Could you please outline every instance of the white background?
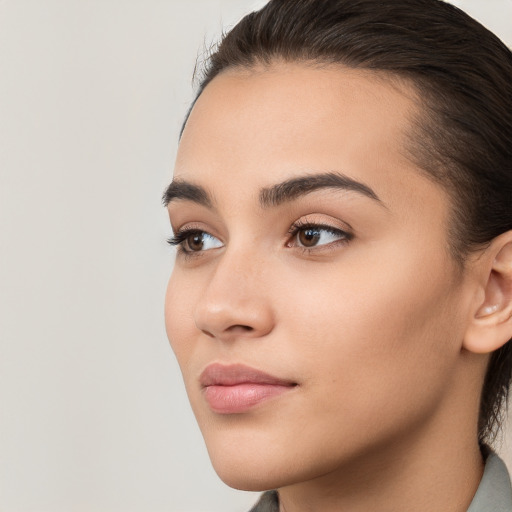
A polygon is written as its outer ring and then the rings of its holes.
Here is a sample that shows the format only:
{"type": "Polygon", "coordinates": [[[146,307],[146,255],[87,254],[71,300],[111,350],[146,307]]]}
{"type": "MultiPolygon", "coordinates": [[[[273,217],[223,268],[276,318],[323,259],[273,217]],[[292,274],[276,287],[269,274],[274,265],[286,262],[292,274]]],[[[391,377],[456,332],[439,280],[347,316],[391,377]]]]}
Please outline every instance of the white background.
{"type": "MultiPolygon", "coordinates": [[[[171,176],[179,128],[193,95],[191,80],[196,56],[218,36],[222,26],[232,26],[243,14],[266,3],[261,0],[0,0],[0,512],[230,512],[247,510],[257,496],[228,489],[215,477],[187,402],[178,369],[166,339],[163,321],[163,297],[173,257],[164,240],[170,233],[160,197],[171,176]]],[[[463,0],[456,2],[512,44],[512,0],[463,0]]],[[[512,465],[512,436],[501,450],[512,465]]]]}

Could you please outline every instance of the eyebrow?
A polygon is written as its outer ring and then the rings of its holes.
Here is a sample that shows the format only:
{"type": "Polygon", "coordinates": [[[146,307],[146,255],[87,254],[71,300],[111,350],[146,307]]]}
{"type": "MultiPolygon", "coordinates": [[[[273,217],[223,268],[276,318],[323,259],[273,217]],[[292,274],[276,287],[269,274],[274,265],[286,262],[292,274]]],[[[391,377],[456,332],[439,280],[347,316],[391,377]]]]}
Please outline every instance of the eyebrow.
{"type": "MultiPolygon", "coordinates": [[[[329,172],[320,174],[311,174],[293,178],[260,190],[259,199],[261,206],[265,208],[278,206],[286,202],[289,202],[320,189],[340,189],[359,193],[383,205],[382,201],[370,187],[343,174],[335,172],[329,172]]],[[[188,200],[209,208],[213,208],[213,201],[204,187],[182,180],[173,180],[163,194],[162,201],[165,206],[175,200],[188,200]]]]}
{"type": "Polygon", "coordinates": [[[176,200],[186,200],[194,202],[209,208],[212,208],[212,201],[207,191],[202,187],[183,180],[173,180],[163,194],[162,199],[163,204],[167,207],[170,202],[176,200]]]}
{"type": "Polygon", "coordinates": [[[335,172],[327,172],[327,173],[307,175],[289,179],[283,182],[261,190],[260,195],[260,204],[264,207],[277,206],[285,202],[291,201],[299,197],[310,193],[320,189],[340,189],[355,192],[363,195],[382,204],[382,202],[374,191],[370,187],[343,174],[335,172]]]}

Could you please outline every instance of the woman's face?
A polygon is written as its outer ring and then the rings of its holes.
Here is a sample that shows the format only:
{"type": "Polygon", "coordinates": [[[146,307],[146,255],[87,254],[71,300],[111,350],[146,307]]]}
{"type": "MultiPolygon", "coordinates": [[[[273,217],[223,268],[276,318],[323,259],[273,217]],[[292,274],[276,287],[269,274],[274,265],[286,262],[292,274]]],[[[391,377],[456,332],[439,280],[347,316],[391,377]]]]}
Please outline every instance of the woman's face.
{"type": "Polygon", "coordinates": [[[409,94],[370,74],[333,66],[320,69],[296,64],[276,64],[268,69],[224,72],[208,85],[191,113],[179,147],[174,182],[168,191],[170,218],[179,248],[166,299],[167,333],[182,370],[186,388],[216,471],[231,486],[255,490],[280,487],[338,472],[351,463],[424,435],[449,402],[465,329],[469,300],[465,280],[452,260],[447,241],[449,200],[442,189],[424,176],[405,156],[406,137],[415,108],[409,94]]]}

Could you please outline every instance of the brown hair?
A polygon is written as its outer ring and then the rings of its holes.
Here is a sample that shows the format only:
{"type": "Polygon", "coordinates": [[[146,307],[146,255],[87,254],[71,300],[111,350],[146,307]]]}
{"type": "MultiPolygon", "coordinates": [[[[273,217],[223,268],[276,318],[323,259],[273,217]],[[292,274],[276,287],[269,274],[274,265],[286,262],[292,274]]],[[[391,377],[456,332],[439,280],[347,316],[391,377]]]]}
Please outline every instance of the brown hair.
{"type": "MultiPolygon", "coordinates": [[[[207,62],[196,99],[212,79],[224,70],[235,67],[250,68],[256,65],[267,65],[277,60],[340,64],[347,67],[369,70],[407,80],[415,89],[422,107],[410,135],[409,155],[429,176],[443,185],[452,196],[453,210],[450,231],[450,247],[455,259],[463,269],[465,257],[470,251],[483,246],[500,234],[512,229],[512,53],[497,37],[459,9],[440,0],[271,0],[265,7],[244,17],[222,40],[207,62]]],[[[478,428],[480,444],[492,441],[499,427],[512,376],[512,342],[492,354],[483,387],[478,428]]]]}

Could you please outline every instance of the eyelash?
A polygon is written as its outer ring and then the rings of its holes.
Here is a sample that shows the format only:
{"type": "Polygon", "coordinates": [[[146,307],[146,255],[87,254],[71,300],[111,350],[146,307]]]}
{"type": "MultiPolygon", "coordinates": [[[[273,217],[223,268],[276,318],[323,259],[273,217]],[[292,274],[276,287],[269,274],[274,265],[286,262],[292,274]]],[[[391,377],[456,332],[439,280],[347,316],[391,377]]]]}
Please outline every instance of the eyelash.
{"type": "Polygon", "coordinates": [[[187,256],[196,256],[203,251],[195,251],[185,248],[185,243],[187,239],[191,236],[195,235],[208,234],[206,231],[198,229],[186,229],[182,230],[178,230],[174,235],[166,241],[170,245],[177,248],[179,252],[187,256]]]}
{"type": "MultiPolygon", "coordinates": [[[[309,253],[320,250],[319,247],[326,249],[343,244],[346,244],[354,238],[353,234],[329,225],[320,224],[299,220],[292,225],[288,231],[289,239],[286,244],[287,247],[295,247],[300,249],[305,253],[309,253]],[[323,231],[336,236],[340,236],[341,238],[332,242],[318,246],[307,247],[302,245],[298,245],[296,239],[300,232],[308,229],[314,231],[323,231]]],[[[190,236],[197,235],[205,235],[213,236],[205,230],[195,229],[188,229],[178,230],[175,235],[167,240],[170,245],[177,248],[180,253],[188,257],[199,256],[203,251],[195,251],[186,248],[185,243],[190,236]]]]}

